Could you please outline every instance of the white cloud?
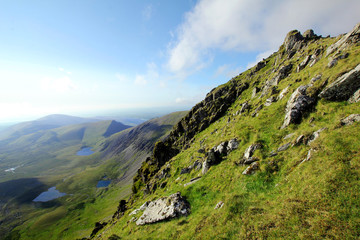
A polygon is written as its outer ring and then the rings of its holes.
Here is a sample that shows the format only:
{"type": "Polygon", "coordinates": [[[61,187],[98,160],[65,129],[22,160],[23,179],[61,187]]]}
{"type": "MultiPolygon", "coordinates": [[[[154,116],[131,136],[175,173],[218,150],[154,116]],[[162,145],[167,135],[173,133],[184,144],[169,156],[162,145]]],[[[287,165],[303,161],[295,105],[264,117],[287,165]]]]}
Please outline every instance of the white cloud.
{"type": "Polygon", "coordinates": [[[134,83],[135,83],[135,85],[141,86],[145,86],[147,84],[147,80],[146,80],[144,75],[136,75],[134,83]]]}
{"type": "Polygon", "coordinates": [[[167,65],[170,70],[174,72],[186,72],[193,71],[200,68],[207,62],[207,58],[212,56],[213,50],[219,49],[223,51],[260,51],[264,52],[270,49],[277,49],[282,42],[287,32],[293,29],[298,29],[303,31],[309,28],[313,28],[317,34],[329,34],[336,35],[350,30],[359,20],[358,10],[360,9],[360,1],[356,0],[280,0],[273,1],[261,0],[229,0],[225,1],[221,0],[200,0],[192,10],[185,15],[185,20],[179,27],[176,33],[176,39],[169,46],[169,57],[167,65]]]}
{"type": "Polygon", "coordinates": [[[127,76],[123,75],[125,74],[116,73],[115,76],[118,80],[122,83],[128,82],[128,80],[127,76]]]}
{"type": "Polygon", "coordinates": [[[47,91],[54,91],[60,93],[68,92],[68,91],[77,89],[77,87],[73,82],[68,76],[64,76],[66,77],[57,78],[53,78],[47,77],[43,78],[41,82],[41,86],[42,90],[47,91]]]}

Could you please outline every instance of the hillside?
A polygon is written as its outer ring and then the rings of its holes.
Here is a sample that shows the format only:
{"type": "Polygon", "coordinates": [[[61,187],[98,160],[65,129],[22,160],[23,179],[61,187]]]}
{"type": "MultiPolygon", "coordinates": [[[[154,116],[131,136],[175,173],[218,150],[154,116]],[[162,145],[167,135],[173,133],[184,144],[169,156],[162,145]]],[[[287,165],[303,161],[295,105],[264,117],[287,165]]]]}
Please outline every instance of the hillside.
{"type": "MultiPolygon", "coordinates": [[[[119,199],[129,196],[131,189],[132,179],[143,161],[150,155],[156,141],[164,139],[175,123],[179,121],[188,112],[176,112],[162,117],[153,119],[134,127],[115,133],[123,125],[114,121],[104,121],[67,126],[51,130],[58,140],[70,144],[58,149],[53,155],[46,159],[47,165],[43,166],[35,165],[39,168],[46,169],[45,173],[37,171],[32,171],[32,178],[22,178],[0,183],[0,199],[8,204],[0,204],[2,216],[0,220],[4,223],[0,228],[0,233],[4,233],[10,226],[19,225],[13,231],[9,238],[34,239],[72,239],[82,236],[89,236],[95,222],[102,221],[110,219],[116,209],[119,199]],[[30,203],[34,198],[53,185],[62,192],[67,193],[64,197],[43,203],[30,203]],[[74,154],[83,146],[92,146],[96,152],[88,156],[78,156],[74,154]],[[101,180],[111,180],[111,185],[98,188],[97,183],[101,180]]],[[[22,173],[24,167],[15,170],[12,176],[18,172],[22,173]]],[[[49,145],[54,146],[54,142],[49,145]]]]}
{"type": "Polygon", "coordinates": [[[359,103],[360,79],[360,23],[351,32],[337,37],[321,37],[308,30],[302,34],[296,30],[289,32],[279,50],[253,67],[213,90],[178,123],[174,127],[167,138],[156,144],[151,157],[144,162],[135,177],[131,197],[120,201],[118,208],[112,219],[97,223],[90,239],[295,239],[358,239],[360,235],[360,143],[359,139],[360,127],[359,103]]]}

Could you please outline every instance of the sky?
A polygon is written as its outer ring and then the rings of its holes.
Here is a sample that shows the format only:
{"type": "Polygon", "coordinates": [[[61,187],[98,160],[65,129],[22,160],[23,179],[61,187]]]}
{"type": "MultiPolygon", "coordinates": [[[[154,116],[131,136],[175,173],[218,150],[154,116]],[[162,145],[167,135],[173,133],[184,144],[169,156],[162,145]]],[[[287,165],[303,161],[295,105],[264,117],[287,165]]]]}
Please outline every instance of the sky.
{"type": "Polygon", "coordinates": [[[59,113],[79,116],[107,114],[129,110],[166,108],[176,110],[189,109],[204,98],[211,89],[224,83],[277,50],[290,30],[297,29],[302,32],[311,28],[319,35],[334,36],[350,31],[360,20],[360,0],[181,0],[177,1],[161,0],[126,1],[122,0],[56,0],[52,1],[0,0],[0,123],[33,119],[45,115],[59,113]]]}

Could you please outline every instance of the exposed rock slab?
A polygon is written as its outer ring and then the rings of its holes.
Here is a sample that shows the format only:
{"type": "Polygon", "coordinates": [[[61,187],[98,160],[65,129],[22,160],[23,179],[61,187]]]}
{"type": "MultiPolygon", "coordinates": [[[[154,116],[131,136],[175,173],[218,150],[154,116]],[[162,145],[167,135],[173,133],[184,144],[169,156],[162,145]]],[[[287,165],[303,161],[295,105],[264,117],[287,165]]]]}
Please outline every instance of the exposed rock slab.
{"type": "Polygon", "coordinates": [[[178,193],[173,194],[168,197],[163,197],[149,203],[148,207],[145,209],[143,214],[136,222],[137,225],[143,225],[157,222],[173,218],[184,215],[188,215],[190,212],[190,206],[188,202],[182,197],[180,192],[176,192],[178,193]]]}
{"type": "Polygon", "coordinates": [[[263,146],[261,144],[257,143],[251,145],[245,150],[244,154],[243,159],[244,164],[246,162],[250,163],[253,162],[252,159],[253,153],[254,155],[255,150],[259,149],[263,146]]]}
{"type": "Polygon", "coordinates": [[[286,127],[292,123],[299,123],[301,120],[305,112],[309,111],[315,102],[315,100],[307,95],[305,90],[310,86],[308,85],[304,85],[306,86],[301,86],[294,91],[287,103],[284,122],[281,128],[285,128],[286,127]]]}
{"type": "Polygon", "coordinates": [[[323,90],[319,95],[319,97],[332,101],[341,101],[348,100],[360,87],[360,64],[359,64],[352,70],[338,78],[338,79],[323,90]]]}
{"type": "Polygon", "coordinates": [[[349,98],[348,102],[351,103],[355,103],[360,101],[360,89],[359,89],[349,98]]]}
{"type": "Polygon", "coordinates": [[[230,152],[238,148],[238,147],[240,143],[236,138],[232,139],[228,142],[227,148],[227,152],[230,152]]]}
{"type": "Polygon", "coordinates": [[[327,130],[327,128],[322,128],[314,132],[313,133],[310,137],[310,139],[309,139],[307,144],[309,144],[317,139],[320,135],[320,133],[324,131],[325,130],[327,130]]]}
{"type": "Polygon", "coordinates": [[[352,114],[347,117],[341,120],[341,125],[351,125],[355,122],[359,122],[360,120],[360,114],[352,114]]]}
{"type": "Polygon", "coordinates": [[[351,32],[348,33],[342,37],[335,43],[328,47],[328,48],[326,51],[326,56],[327,56],[335,52],[336,51],[341,51],[351,45],[356,43],[360,41],[360,23],[353,28],[351,32]]]}
{"type": "Polygon", "coordinates": [[[242,173],[244,175],[251,175],[255,173],[256,171],[260,169],[260,164],[257,162],[253,162],[252,164],[245,169],[242,173]]]}

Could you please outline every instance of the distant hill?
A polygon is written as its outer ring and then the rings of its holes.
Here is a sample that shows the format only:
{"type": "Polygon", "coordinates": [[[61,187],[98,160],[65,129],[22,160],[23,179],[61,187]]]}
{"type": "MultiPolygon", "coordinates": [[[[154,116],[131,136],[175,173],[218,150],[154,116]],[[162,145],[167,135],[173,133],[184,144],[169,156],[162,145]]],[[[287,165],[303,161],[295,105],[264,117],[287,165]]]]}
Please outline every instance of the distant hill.
{"type": "Polygon", "coordinates": [[[49,115],[33,121],[22,122],[4,129],[0,133],[0,140],[8,139],[9,138],[13,139],[21,136],[37,132],[37,131],[46,130],[57,128],[63,126],[99,121],[98,119],[86,118],[77,117],[73,116],[58,114],[52,114],[54,115],[49,115]]]}

